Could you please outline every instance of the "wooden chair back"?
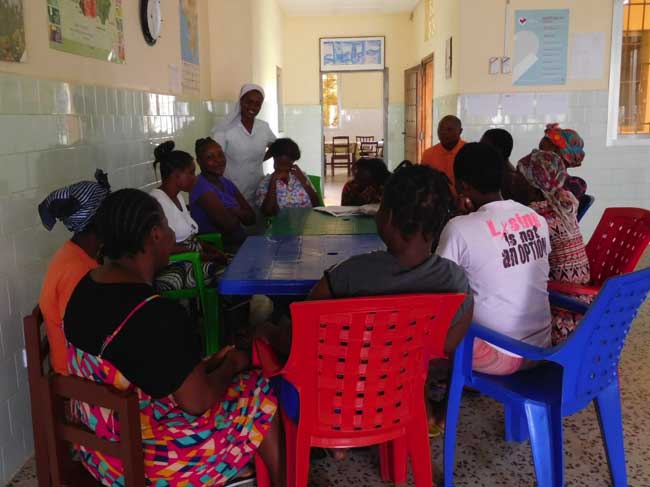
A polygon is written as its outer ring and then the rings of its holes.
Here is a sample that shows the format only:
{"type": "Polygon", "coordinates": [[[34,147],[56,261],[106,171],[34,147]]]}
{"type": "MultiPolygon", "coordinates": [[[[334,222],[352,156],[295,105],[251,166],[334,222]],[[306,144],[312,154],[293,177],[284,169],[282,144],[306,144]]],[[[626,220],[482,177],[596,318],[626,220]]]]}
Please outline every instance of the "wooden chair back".
{"type": "Polygon", "coordinates": [[[375,140],[374,136],[356,136],[356,141],[357,145],[359,145],[365,142],[372,142],[375,140]]]}
{"type": "Polygon", "coordinates": [[[360,157],[370,157],[377,158],[379,153],[378,146],[378,142],[362,142],[360,148],[360,157]]]}
{"type": "Polygon", "coordinates": [[[39,487],[50,487],[98,485],[82,467],[73,463],[70,453],[70,445],[78,445],[110,455],[123,461],[125,487],[145,487],[145,481],[139,405],[137,394],[120,391],[108,385],[96,383],[79,377],[55,374],[50,367],[49,356],[49,345],[45,333],[42,315],[38,306],[32,314],[23,319],[26,349],[38,480],[39,487]],[[120,420],[120,442],[114,442],[99,438],[86,427],[71,420],[70,403],[75,400],[89,403],[117,412],[120,420]]]}

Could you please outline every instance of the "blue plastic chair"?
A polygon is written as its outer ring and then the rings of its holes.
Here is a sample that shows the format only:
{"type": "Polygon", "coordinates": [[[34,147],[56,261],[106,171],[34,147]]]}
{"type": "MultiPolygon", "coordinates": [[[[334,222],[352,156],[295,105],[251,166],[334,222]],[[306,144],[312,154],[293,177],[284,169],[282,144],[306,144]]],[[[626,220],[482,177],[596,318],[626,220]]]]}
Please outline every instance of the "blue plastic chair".
{"type": "Polygon", "coordinates": [[[480,325],[472,324],[467,335],[455,353],[453,372],[449,395],[444,444],[445,487],[452,486],[456,430],[463,387],[468,386],[504,404],[506,415],[506,438],[521,441],[530,436],[532,453],[538,485],[542,487],[558,487],[564,485],[564,474],[562,418],[580,411],[594,400],[606,451],[614,487],[627,486],[618,371],[619,358],[630,327],[650,289],[650,268],[636,272],[608,279],[586,313],[580,325],[565,343],[549,349],[532,346],[497,333],[480,325]],[[544,362],[531,369],[508,376],[493,376],[472,372],[472,350],[475,337],[526,358],[544,362]]]}
{"type": "Polygon", "coordinates": [[[577,216],[577,220],[580,221],[584,216],[592,205],[593,205],[595,201],[595,197],[591,195],[586,194],[581,197],[579,204],[577,216]]]}

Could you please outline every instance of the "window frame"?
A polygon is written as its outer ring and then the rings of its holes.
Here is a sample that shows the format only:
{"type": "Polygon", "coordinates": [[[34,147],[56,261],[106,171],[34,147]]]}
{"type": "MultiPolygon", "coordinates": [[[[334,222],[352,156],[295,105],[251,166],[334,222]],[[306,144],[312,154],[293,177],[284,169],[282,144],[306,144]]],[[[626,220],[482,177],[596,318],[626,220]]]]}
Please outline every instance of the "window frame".
{"type": "Polygon", "coordinates": [[[607,129],[607,146],[632,146],[637,145],[650,146],[650,134],[619,134],[619,111],[622,53],[624,0],[614,0],[613,7],[611,48],[610,67],[608,112],[607,129]]]}

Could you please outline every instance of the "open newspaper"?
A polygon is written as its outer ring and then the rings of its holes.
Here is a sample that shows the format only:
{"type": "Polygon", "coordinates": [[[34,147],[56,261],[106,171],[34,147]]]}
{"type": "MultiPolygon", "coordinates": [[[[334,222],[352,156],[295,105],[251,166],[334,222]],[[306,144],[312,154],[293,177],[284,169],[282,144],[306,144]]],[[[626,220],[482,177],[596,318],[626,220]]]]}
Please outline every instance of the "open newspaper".
{"type": "Polygon", "coordinates": [[[372,216],[376,214],[380,204],[367,204],[369,205],[357,206],[331,206],[315,207],[314,210],[337,217],[368,215],[372,216]]]}

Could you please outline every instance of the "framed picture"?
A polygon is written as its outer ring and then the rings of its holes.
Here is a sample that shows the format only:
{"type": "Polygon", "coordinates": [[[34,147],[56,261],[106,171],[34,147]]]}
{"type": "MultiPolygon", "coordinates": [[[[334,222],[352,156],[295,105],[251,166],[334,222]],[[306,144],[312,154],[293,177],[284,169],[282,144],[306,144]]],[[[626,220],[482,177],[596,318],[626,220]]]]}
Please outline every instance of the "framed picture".
{"type": "Polygon", "coordinates": [[[385,37],[381,36],[375,37],[352,37],[320,38],[320,68],[322,72],[335,71],[360,71],[383,70],[385,66],[385,37]]]}

